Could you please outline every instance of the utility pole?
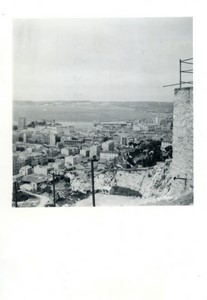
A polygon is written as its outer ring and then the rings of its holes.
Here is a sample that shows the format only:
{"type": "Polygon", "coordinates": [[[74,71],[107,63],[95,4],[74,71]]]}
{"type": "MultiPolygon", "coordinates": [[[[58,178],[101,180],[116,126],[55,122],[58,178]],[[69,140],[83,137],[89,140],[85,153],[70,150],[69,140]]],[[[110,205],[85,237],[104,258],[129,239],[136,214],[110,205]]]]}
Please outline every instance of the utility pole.
{"type": "Polygon", "coordinates": [[[18,207],[17,198],[17,183],[15,180],[14,185],[14,194],[15,198],[14,196],[15,200],[15,207],[18,207]]]}
{"type": "Polygon", "coordinates": [[[95,197],[94,182],[94,164],[93,163],[94,161],[92,157],[91,162],[91,172],[92,186],[92,199],[93,207],[95,207],[95,197]]]}
{"type": "Polygon", "coordinates": [[[53,172],[53,202],[54,208],[56,206],[55,201],[55,175],[53,172]]]}

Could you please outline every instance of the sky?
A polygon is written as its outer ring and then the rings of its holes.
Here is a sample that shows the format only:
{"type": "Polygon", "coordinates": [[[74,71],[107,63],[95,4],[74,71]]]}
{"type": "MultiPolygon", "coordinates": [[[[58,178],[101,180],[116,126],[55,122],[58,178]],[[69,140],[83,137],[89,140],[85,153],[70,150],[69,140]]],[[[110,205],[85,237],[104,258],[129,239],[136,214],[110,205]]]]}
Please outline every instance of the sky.
{"type": "MultiPolygon", "coordinates": [[[[173,101],[173,87],[163,88],[163,85],[178,83],[179,79],[179,59],[193,58],[192,18],[143,18],[79,19],[13,19],[13,100],[47,101],[70,100],[113,101],[173,101]]],[[[191,78],[185,77],[186,81],[191,78]]]]}

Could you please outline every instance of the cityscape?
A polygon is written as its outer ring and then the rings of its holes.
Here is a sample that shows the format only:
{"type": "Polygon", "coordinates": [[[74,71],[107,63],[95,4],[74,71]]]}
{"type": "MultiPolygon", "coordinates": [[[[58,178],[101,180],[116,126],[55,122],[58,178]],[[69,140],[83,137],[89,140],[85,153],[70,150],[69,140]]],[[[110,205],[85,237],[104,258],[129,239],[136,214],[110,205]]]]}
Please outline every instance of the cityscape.
{"type": "Polygon", "coordinates": [[[192,69],[183,69],[183,64],[192,66],[193,60],[189,57],[178,60],[171,47],[172,43],[177,45],[176,51],[177,55],[184,53],[192,54],[191,27],[191,18],[174,18],[158,19],[114,20],[48,20],[14,20],[14,84],[13,119],[13,189],[12,206],[19,207],[126,206],[151,205],[188,205],[193,203],[193,123],[192,110],[193,92],[192,69]],[[150,44],[155,45],[155,52],[166,54],[165,60],[151,60],[150,44]],[[173,23],[175,34],[183,30],[183,35],[177,35],[177,39],[173,40],[165,34],[173,23]],[[172,74],[180,74],[179,82],[174,81],[172,74]],[[174,59],[174,63],[166,64],[169,58],[174,59]],[[129,34],[122,35],[121,26],[129,34]],[[154,75],[146,71],[146,63],[154,75]],[[114,43],[115,31],[118,44],[114,43]],[[157,39],[151,38],[156,31],[157,39]],[[135,28],[139,34],[134,38],[135,28]],[[181,41],[186,37],[186,45],[181,41]],[[165,89],[163,86],[175,88],[165,89]],[[139,51],[134,51],[135,46],[139,51]],[[157,70],[158,65],[161,71],[157,70]]]}
{"type": "MultiPolygon", "coordinates": [[[[113,190],[114,186],[113,182],[107,182],[112,173],[115,178],[116,171],[125,172],[132,169],[134,171],[147,167],[151,167],[159,163],[163,163],[167,160],[171,160],[172,156],[172,128],[173,124],[172,119],[172,105],[168,112],[160,112],[160,117],[156,116],[152,118],[129,121],[125,120],[121,121],[101,122],[94,121],[93,123],[89,123],[87,128],[80,123],[75,125],[65,125],[55,120],[35,120],[28,123],[25,117],[19,117],[18,124],[13,126],[13,176],[20,184],[20,191],[29,191],[34,198],[37,192],[37,195],[43,195],[48,198],[47,205],[53,204],[52,182],[54,173],[56,182],[56,199],[57,205],[71,205],[80,199],[86,198],[91,192],[91,159],[95,158],[97,161],[94,166],[95,178],[100,181],[96,183],[96,190],[105,193],[109,193],[113,190]],[[163,113],[167,117],[162,117],[163,113]]],[[[32,200],[24,201],[29,205],[43,205],[35,198],[32,200]]],[[[125,194],[139,194],[139,192],[130,188],[126,189],[125,194]]],[[[116,190],[124,188],[116,185],[116,190]]]]}

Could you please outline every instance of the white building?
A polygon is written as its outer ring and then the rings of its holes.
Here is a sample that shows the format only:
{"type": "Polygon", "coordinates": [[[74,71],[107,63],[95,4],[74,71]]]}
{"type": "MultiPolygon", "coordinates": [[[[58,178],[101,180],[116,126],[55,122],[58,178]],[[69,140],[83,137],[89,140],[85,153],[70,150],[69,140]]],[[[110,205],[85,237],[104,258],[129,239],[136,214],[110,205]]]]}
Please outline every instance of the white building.
{"type": "Polygon", "coordinates": [[[63,160],[65,159],[61,159],[61,160],[56,161],[53,163],[53,167],[55,170],[64,168],[65,161],[63,160]]]}
{"type": "Polygon", "coordinates": [[[72,136],[64,135],[63,136],[62,135],[60,139],[61,141],[62,142],[71,141],[72,140],[72,136]]]}
{"type": "Polygon", "coordinates": [[[69,126],[59,126],[58,125],[57,130],[58,135],[66,135],[67,136],[71,134],[71,130],[69,126]]]}
{"type": "Polygon", "coordinates": [[[46,166],[42,166],[38,165],[34,167],[34,172],[35,174],[46,175],[48,174],[48,167],[46,166]]]}
{"type": "Polygon", "coordinates": [[[68,148],[62,148],[61,150],[61,154],[66,155],[68,156],[72,154],[72,149],[68,148]]]}
{"type": "Polygon", "coordinates": [[[24,117],[19,117],[18,122],[18,130],[21,130],[26,129],[26,118],[24,117]]]}
{"type": "Polygon", "coordinates": [[[32,153],[34,149],[31,147],[27,147],[27,151],[30,155],[32,153]]]}
{"type": "Polygon", "coordinates": [[[133,126],[133,131],[141,131],[142,129],[142,128],[141,124],[137,123],[134,123],[133,126]]]}
{"type": "Polygon", "coordinates": [[[160,119],[161,121],[160,117],[156,116],[154,119],[154,124],[156,125],[160,125],[160,119]]]}
{"type": "Polygon", "coordinates": [[[56,133],[55,135],[52,131],[50,134],[50,145],[55,145],[56,143],[56,133]]]}
{"type": "Polygon", "coordinates": [[[81,149],[80,151],[80,155],[82,155],[84,157],[89,157],[90,151],[89,149],[81,149]]]}
{"type": "Polygon", "coordinates": [[[114,141],[110,140],[107,141],[102,144],[102,147],[103,151],[114,151],[114,141]]]}
{"type": "Polygon", "coordinates": [[[77,162],[77,157],[75,156],[71,156],[73,155],[65,157],[65,167],[70,167],[71,165],[74,166],[77,162]]]}
{"type": "Polygon", "coordinates": [[[27,183],[31,185],[32,190],[39,190],[37,189],[41,188],[42,183],[43,184],[46,184],[52,180],[52,176],[50,175],[46,176],[41,174],[42,175],[38,174],[31,174],[26,176],[25,176],[22,178],[22,182],[25,183],[27,183]]]}
{"type": "Polygon", "coordinates": [[[127,136],[125,135],[121,135],[120,138],[120,143],[122,146],[126,146],[128,143],[127,136]]]}
{"type": "Polygon", "coordinates": [[[27,135],[25,131],[23,134],[23,142],[26,143],[27,141],[27,135]]]}
{"type": "Polygon", "coordinates": [[[90,158],[93,158],[95,156],[98,158],[100,155],[101,146],[99,145],[94,145],[90,147],[90,158]]]}
{"type": "Polygon", "coordinates": [[[147,131],[148,129],[148,125],[143,123],[134,123],[133,126],[133,131],[147,131]]]}
{"type": "Polygon", "coordinates": [[[119,155],[117,152],[105,151],[101,151],[100,154],[100,159],[103,160],[111,161],[112,160],[116,157],[120,156],[119,155]]]}
{"type": "Polygon", "coordinates": [[[32,173],[32,167],[28,165],[26,166],[24,166],[20,168],[19,173],[19,174],[23,176],[28,175],[32,173]]]}

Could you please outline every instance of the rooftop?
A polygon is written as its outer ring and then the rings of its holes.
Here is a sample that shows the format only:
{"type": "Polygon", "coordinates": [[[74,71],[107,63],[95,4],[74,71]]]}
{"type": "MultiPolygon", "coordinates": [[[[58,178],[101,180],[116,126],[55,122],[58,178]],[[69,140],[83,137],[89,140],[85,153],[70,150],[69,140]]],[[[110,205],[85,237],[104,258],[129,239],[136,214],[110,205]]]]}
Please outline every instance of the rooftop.
{"type": "Polygon", "coordinates": [[[112,140],[108,140],[106,141],[102,144],[107,144],[114,143],[114,141],[112,140]]]}
{"type": "Polygon", "coordinates": [[[31,156],[40,156],[44,154],[42,153],[38,152],[34,152],[29,155],[31,156]]]}
{"type": "Polygon", "coordinates": [[[118,154],[118,152],[116,151],[102,151],[99,153],[103,153],[114,154],[118,154]]]}
{"type": "Polygon", "coordinates": [[[41,183],[49,180],[53,178],[52,177],[51,175],[45,176],[46,175],[37,174],[33,173],[35,174],[31,174],[23,177],[22,180],[22,181],[29,182],[41,183]]]}
{"type": "Polygon", "coordinates": [[[28,165],[26,166],[21,167],[20,171],[21,170],[26,170],[31,168],[32,167],[28,165]]]}

